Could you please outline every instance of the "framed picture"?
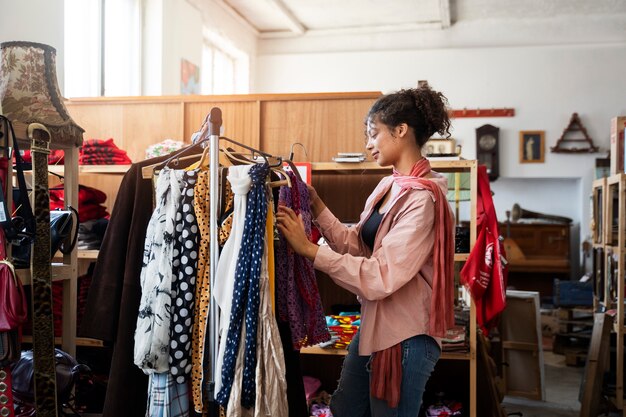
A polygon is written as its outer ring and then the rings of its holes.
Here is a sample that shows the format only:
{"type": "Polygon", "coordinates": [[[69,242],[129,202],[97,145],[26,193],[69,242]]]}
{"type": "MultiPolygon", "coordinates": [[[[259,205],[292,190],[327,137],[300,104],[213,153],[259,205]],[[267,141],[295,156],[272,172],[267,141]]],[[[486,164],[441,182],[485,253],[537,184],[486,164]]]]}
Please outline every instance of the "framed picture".
{"type": "Polygon", "coordinates": [[[447,155],[446,156],[452,155],[456,155],[456,143],[454,139],[451,138],[447,139],[431,139],[426,142],[423,148],[426,156],[447,155]]]}
{"type": "Polygon", "coordinates": [[[181,59],[181,85],[180,87],[182,95],[196,94],[200,94],[200,74],[199,67],[193,63],[185,59],[181,59]]]}
{"type": "Polygon", "coordinates": [[[544,158],[545,147],[544,140],[544,131],[520,131],[519,136],[519,157],[520,163],[544,163],[544,158]]]}

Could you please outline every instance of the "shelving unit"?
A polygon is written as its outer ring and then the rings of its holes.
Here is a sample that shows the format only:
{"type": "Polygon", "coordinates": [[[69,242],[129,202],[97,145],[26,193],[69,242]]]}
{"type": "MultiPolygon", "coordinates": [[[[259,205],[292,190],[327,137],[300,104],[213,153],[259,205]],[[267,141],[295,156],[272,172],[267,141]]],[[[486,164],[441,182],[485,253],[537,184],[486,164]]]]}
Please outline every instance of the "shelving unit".
{"type": "MultiPolygon", "coordinates": [[[[349,163],[314,162],[311,166],[313,185],[329,207],[342,221],[346,218],[351,221],[355,220],[354,210],[361,210],[365,199],[382,176],[390,174],[390,168],[381,168],[376,162],[349,163]],[[337,193],[337,189],[343,189],[344,193],[337,193]],[[343,206],[347,206],[351,213],[347,212],[343,206]],[[352,187],[346,188],[350,184],[352,180],[352,187]],[[351,190],[347,194],[344,190],[351,190]],[[325,198],[326,195],[333,198],[325,198]]],[[[466,362],[469,376],[466,381],[469,403],[465,410],[469,417],[477,417],[476,397],[477,399],[476,314],[475,307],[467,293],[460,288],[459,295],[470,308],[469,337],[469,351],[465,353],[443,353],[439,362],[446,369],[466,362]]],[[[476,237],[477,166],[476,160],[461,160],[457,161],[430,161],[434,171],[451,173],[464,172],[470,174],[470,248],[473,247],[476,237]]],[[[322,348],[317,345],[300,350],[304,361],[315,361],[315,356],[320,360],[335,357],[341,358],[347,354],[347,350],[343,349],[322,348]]],[[[335,300],[343,290],[326,279],[318,279],[323,304],[327,309],[329,294],[335,300]]],[[[469,253],[459,253],[454,256],[455,262],[462,263],[466,261],[469,253]]],[[[321,371],[320,366],[310,366],[321,371]]],[[[346,296],[352,295],[346,292],[346,296]]]]}
{"type": "Polygon", "coordinates": [[[593,230],[593,244],[595,255],[594,273],[596,284],[597,308],[615,311],[615,320],[612,329],[616,336],[616,346],[614,359],[616,364],[615,385],[615,396],[611,399],[617,408],[626,416],[626,407],[624,407],[624,338],[626,331],[624,324],[624,292],[626,244],[626,174],[619,173],[606,178],[594,181],[592,186],[593,230]],[[600,284],[600,291],[597,293],[600,284]]]}
{"type": "MultiPolygon", "coordinates": [[[[55,337],[55,343],[72,356],[76,356],[76,347],[104,347],[103,341],[93,339],[76,337],[77,326],[78,290],[78,278],[80,270],[85,270],[83,262],[96,262],[99,250],[81,250],[75,249],[70,255],[64,255],[58,252],[52,260],[51,267],[52,281],[63,281],[63,306],[62,337],[55,337]]],[[[81,175],[124,175],[131,165],[78,165],[78,148],[64,148],[64,165],[49,165],[48,169],[51,174],[63,175],[64,192],[66,201],[74,207],[78,207],[78,187],[81,175]]],[[[29,269],[18,270],[18,275],[24,285],[29,285],[31,281],[29,269]]],[[[32,343],[32,337],[24,335],[24,343],[32,343]]]]}
{"type": "MultiPolygon", "coordinates": [[[[51,275],[52,281],[63,281],[63,318],[62,327],[63,337],[60,341],[61,348],[74,357],[76,350],[76,321],[77,299],[77,280],[78,262],[77,251],[75,250],[54,260],[51,264],[51,275]]],[[[65,198],[68,204],[76,207],[78,200],[78,148],[71,146],[58,146],[54,143],[50,143],[50,149],[62,149],[64,153],[64,188],[65,198]]],[[[27,138],[27,125],[19,122],[13,122],[14,128],[21,147],[25,149],[30,148],[30,143],[22,138],[27,138]]],[[[30,269],[18,269],[17,273],[23,284],[28,286],[31,282],[31,276],[30,269]]],[[[7,193],[7,203],[10,207],[12,203],[12,193],[7,193]]],[[[14,178],[13,166],[9,163],[9,177],[14,178]]],[[[33,210],[35,207],[32,201],[33,210]]]]}

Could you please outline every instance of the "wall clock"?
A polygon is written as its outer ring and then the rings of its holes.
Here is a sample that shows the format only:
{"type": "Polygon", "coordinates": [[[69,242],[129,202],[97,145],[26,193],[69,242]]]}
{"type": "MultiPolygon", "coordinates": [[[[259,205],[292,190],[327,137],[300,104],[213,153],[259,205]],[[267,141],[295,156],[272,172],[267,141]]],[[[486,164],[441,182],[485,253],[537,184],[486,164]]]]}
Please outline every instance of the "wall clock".
{"type": "Polygon", "coordinates": [[[476,139],[477,159],[479,164],[487,165],[487,173],[490,181],[495,181],[499,176],[499,128],[489,124],[486,124],[476,129],[476,139]]]}

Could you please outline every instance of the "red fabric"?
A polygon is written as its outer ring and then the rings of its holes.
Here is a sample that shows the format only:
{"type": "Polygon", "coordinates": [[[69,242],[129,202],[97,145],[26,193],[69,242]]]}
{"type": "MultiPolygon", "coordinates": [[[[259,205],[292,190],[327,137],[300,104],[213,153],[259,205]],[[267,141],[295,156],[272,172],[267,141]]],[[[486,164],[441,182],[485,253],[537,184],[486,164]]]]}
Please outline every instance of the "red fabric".
{"type": "MultiPolygon", "coordinates": [[[[108,217],[109,214],[105,207],[100,205],[106,201],[106,194],[100,190],[80,184],[78,198],[79,202],[78,206],[79,218],[79,222],[82,223],[91,220],[95,220],[108,217]]],[[[62,189],[50,190],[50,209],[65,209],[64,192],[62,189]]]]}
{"type": "Polygon", "coordinates": [[[28,315],[26,296],[20,279],[16,275],[13,266],[6,260],[5,243],[6,242],[4,230],[0,227],[0,331],[7,331],[19,329],[27,319],[28,315]]]}
{"type": "Polygon", "coordinates": [[[401,390],[402,374],[402,355],[401,342],[391,347],[375,353],[372,362],[372,375],[379,376],[372,379],[370,388],[370,392],[373,397],[386,400],[389,407],[393,408],[397,408],[399,403],[401,390]]]}
{"type": "Polygon", "coordinates": [[[434,272],[432,290],[430,324],[430,336],[445,337],[446,330],[454,326],[454,232],[455,228],[453,216],[445,195],[438,185],[426,177],[431,171],[430,162],[425,158],[421,158],[413,167],[408,177],[393,170],[394,181],[404,189],[415,187],[423,188],[432,193],[435,199],[435,213],[434,226],[435,236],[433,252],[433,260],[434,272]]]}
{"type": "MultiPolygon", "coordinates": [[[[64,150],[59,150],[51,149],[48,158],[48,165],[64,164],[64,150]]],[[[31,150],[25,150],[22,157],[25,162],[32,162],[31,150]]]]}
{"type": "Polygon", "coordinates": [[[485,334],[497,323],[497,319],[506,306],[506,287],[508,270],[502,260],[507,257],[503,246],[499,239],[500,234],[498,228],[498,224],[495,209],[491,195],[491,191],[485,165],[478,168],[478,176],[477,227],[478,237],[466,263],[460,273],[461,283],[466,286],[476,304],[477,320],[479,326],[485,334]]]}
{"type": "Polygon", "coordinates": [[[115,145],[113,138],[110,138],[105,140],[95,139],[89,139],[85,140],[79,152],[79,165],[124,165],[132,163],[126,152],[115,145]]]}

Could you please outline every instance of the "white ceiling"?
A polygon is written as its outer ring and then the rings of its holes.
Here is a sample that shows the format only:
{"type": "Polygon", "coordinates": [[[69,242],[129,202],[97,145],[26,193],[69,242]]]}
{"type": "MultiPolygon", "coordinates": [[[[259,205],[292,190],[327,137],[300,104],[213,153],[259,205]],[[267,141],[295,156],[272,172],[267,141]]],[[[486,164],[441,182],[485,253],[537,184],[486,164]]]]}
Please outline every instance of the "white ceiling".
{"type": "Polygon", "coordinates": [[[567,15],[575,19],[589,17],[610,17],[626,14],[626,1],[622,0],[315,0],[202,0],[216,2],[238,15],[255,31],[260,39],[266,39],[321,34],[374,33],[426,29],[444,31],[457,23],[480,20],[508,19],[517,20],[561,18],[567,15]]]}

